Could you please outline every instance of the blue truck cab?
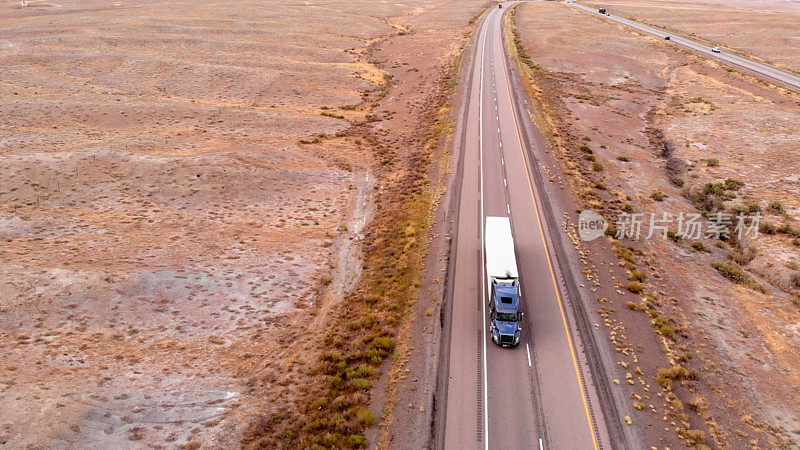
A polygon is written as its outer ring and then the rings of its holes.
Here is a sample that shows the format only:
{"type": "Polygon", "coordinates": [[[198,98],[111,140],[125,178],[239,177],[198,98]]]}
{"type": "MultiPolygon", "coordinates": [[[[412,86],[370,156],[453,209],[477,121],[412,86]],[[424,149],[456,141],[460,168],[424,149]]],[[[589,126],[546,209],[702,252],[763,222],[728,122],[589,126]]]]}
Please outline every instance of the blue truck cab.
{"type": "Polygon", "coordinates": [[[493,342],[504,347],[513,347],[519,344],[521,328],[520,323],[522,318],[522,314],[519,310],[519,285],[505,285],[492,283],[492,294],[490,300],[490,329],[492,341],[493,342]]]}

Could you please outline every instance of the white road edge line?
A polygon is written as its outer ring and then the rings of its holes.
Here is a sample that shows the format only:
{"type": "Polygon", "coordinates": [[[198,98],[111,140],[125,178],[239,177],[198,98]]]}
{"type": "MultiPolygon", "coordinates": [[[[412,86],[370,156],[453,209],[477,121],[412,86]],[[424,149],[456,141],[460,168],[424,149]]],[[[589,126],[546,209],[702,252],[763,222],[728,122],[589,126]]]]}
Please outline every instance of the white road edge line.
{"type": "Polygon", "coordinates": [[[504,177],[504,187],[507,187],[507,181],[504,177]]]}
{"type": "Polygon", "coordinates": [[[510,205],[507,204],[507,213],[510,214],[510,205]]]}
{"type": "Polygon", "coordinates": [[[528,363],[529,367],[532,367],[530,352],[529,344],[527,343],[526,342],[526,347],[528,363]]]}
{"type": "Polygon", "coordinates": [[[483,359],[482,363],[483,383],[483,433],[484,449],[489,450],[488,421],[488,388],[487,365],[486,326],[486,274],[484,248],[485,231],[484,228],[484,193],[483,170],[483,123],[482,119],[483,103],[483,87],[486,41],[488,33],[488,27],[484,29],[483,41],[481,47],[481,60],[479,92],[479,145],[480,177],[480,201],[481,259],[481,298],[482,314],[481,319],[482,327],[483,359]]]}

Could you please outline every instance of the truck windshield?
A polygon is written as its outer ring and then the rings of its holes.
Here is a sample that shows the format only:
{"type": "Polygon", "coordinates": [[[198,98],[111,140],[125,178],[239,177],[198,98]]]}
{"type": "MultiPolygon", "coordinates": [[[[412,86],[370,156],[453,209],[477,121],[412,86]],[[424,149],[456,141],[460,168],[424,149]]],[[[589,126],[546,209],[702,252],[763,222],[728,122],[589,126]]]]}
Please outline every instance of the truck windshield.
{"type": "Polygon", "coordinates": [[[519,321],[519,314],[517,313],[504,313],[498,312],[496,315],[496,320],[500,321],[504,321],[515,322],[519,321]]]}

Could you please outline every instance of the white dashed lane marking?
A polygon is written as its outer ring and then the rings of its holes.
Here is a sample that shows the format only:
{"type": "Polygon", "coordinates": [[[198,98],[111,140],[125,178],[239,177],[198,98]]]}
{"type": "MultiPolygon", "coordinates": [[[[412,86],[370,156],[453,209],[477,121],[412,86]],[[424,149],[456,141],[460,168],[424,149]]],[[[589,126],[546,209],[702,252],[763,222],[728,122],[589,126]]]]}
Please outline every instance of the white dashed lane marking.
{"type": "MultiPolygon", "coordinates": [[[[531,361],[531,359],[529,346],[526,342],[526,347],[528,362],[530,368],[532,366],[531,361]]],[[[540,440],[540,449],[541,447],[541,438],[540,440]]]]}

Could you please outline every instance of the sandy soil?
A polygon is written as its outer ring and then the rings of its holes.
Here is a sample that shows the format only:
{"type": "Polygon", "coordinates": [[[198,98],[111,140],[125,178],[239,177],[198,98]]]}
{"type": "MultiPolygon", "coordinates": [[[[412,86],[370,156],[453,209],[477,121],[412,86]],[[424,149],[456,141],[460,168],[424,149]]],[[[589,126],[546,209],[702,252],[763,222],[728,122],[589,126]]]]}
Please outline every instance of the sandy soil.
{"type": "Polygon", "coordinates": [[[800,56],[797,51],[800,41],[797,24],[800,20],[800,3],[794,1],[772,0],[707,0],[700,2],[688,0],[613,0],[603,1],[592,0],[583,3],[593,7],[605,7],[611,12],[638,20],[722,46],[727,50],[751,56],[775,66],[800,73],[800,56]]]}
{"type": "MultiPolygon", "coordinates": [[[[616,218],[623,204],[630,204],[636,213],[695,212],[695,205],[683,194],[731,178],[744,185],[722,204],[728,211],[757,202],[768,222],[797,227],[799,194],[797,180],[800,96],[679,51],[664,43],[559,4],[538,3],[521,6],[518,22],[528,54],[542,69],[539,81],[556,120],[555,134],[569,151],[560,156],[563,172],[572,176],[568,182],[580,204],[603,211],[606,217],[616,218]],[[578,146],[587,145],[603,168],[597,173],[578,146]],[[785,214],[767,213],[767,205],[777,200],[784,206],[785,214]],[[662,202],[650,198],[656,190],[667,195],[662,202]],[[661,157],[665,142],[671,150],[668,158],[661,157]],[[719,161],[717,165],[706,162],[713,157],[719,161]]],[[[791,299],[798,294],[797,247],[789,236],[779,233],[745,241],[743,248],[753,247],[755,258],[742,264],[765,288],[765,293],[727,281],[709,265],[713,261],[725,262],[738,251],[727,244],[701,240],[708,252],[693,249],[686,240],[677,243],[664,239],[621,243],[633,249],[639,271],[646,275],[644,300],[660,313],[674,333],[662,333],[663,349],[648,345],[650,316],[626,309],[626,288],[632,274],[598,254],[590,253],[598,272],[614,274],[618,295],[604,301],[601,318],[614,324],[611,336],[615,342],[622,333],[641,361],[663,358],[664,350],[672,363],[680,363],[699,373],[699,380],[680,384],[674,391],[682,405],[667,401],[669,394],[631,386],[632,404],[645,403],[633,423],[646,427],[662,421],[665,430],[677,431],[690,425],[703,430],[707,445],[737,448],[756,445],[770,447],[797,442],[800,425],[797,370],[800,365],[800,311],[791,299]]],[[[655,373],[645,370],[646,379],[654,385],[655,373]]],[[[652,445],[663,446],[671,442],[662,440],[652,445]]],[[[613,243],[609,238],[597,246],[613,243]]]]}
{"type": "MultiPolygon", "coordinates": [[[[441,8],[429,2],[314,1],[298,2],[76,2],[0,3],[0,312],[0,343],[6,350],[0,368],[0,442],[16,447],[65,445],[103,447],[164,446],[195,442],[211,446],[236,446],[250,417],[296,399],[292,377],[320,328],[324,330],[326,309],[359,281],[358,239],[370,216],[375,179],[370,148],[356,139],[334,136],[367,117],[370,95],[384,85],[384,73],[366,60],[363,50],[380,38],[421,28],[419,45],[428,51],[406,58],[405,64],[420,62],[419,54],[429,58],[413,72],[398,66],[425,87],[476,8],[441,8]]],[[[412,45],[393,48],[411,54],[412,45]]]]}

